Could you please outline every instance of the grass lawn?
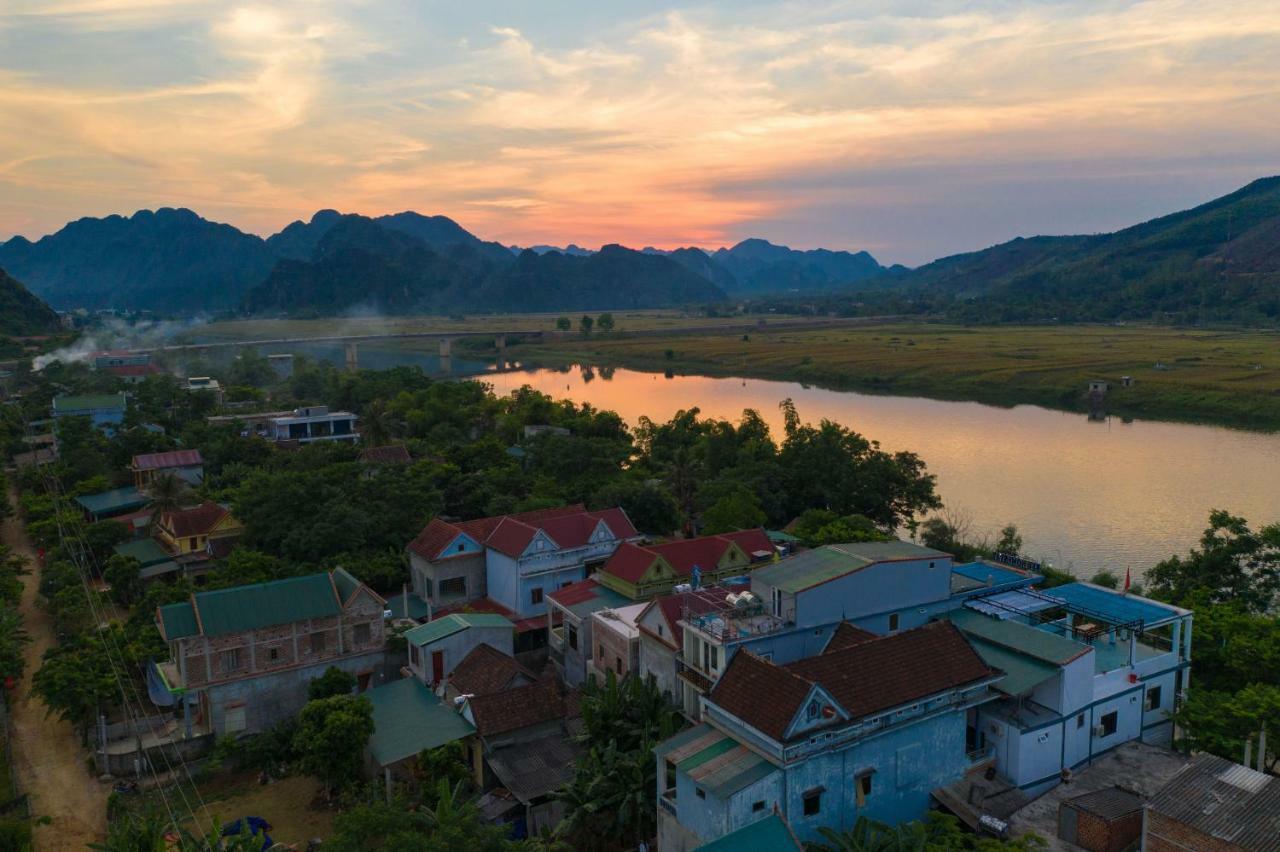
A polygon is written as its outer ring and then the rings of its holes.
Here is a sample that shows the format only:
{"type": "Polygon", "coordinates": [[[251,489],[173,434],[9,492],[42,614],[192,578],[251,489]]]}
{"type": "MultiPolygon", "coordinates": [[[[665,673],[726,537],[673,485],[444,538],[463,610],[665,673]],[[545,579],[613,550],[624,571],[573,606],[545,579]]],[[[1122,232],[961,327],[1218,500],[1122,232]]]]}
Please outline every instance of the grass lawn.
{"type": "Polygon", "coordinates": [[[1087,409],[1087,381],[1097,378],[1111,383],[1105,406],[1110,413],[1160,419],[1209,422],[1263,429],[1280,429],[1280,334],[1267,331],[1205,331],[1139,326],[960,327],[925,323],[886,324],[722,334],[577,339],[525,344],[509,350],[510,356],[528,362],[555,363],[578,362],[711,375],[736,375],[797,381],[834,388],[1005,404],[1030,403],[1071,410],[1087,409]],[[1133,387],[1119,386],[1123,375],[1134,377],[1133,387]]]}
{"type": "MultiPolygon", "coordinates": [[[[312,807],[322,794],[319,781],[307,776],[291,776],[267,785],[258,785],[256,773],[235,773],[200,784],[200,790],[209,812],[223,825],[249,815],[263,817],[273,826],[272,837],[277,842],[295,844],[304,849],[306,841],[314,837],[329,838],[336,810],[325,807],[312,807]]],[[[202,823],[208,825],[207,818],[202,823]]]]}

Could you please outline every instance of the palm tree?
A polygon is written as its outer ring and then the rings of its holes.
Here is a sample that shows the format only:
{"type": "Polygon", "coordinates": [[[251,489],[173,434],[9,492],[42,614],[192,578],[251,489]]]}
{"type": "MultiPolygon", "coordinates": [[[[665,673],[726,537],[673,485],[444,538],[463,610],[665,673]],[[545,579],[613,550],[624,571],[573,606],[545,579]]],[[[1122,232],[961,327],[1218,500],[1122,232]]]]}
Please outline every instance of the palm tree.
{"type": "Polygon", "coordinates": [[[387,445],[391,441],[394,428],[392,415],[385,401],[381,399],[376,399],[366,406],[361,418],[361,429],[362,437],[367,446],[374,447],[387,445]]]}
{"type": "Polygon", "coordinates": [[[162,472],[154,477],[148,487],[149,507],[152,511],[151,522],[153,529],[164,514],[180,510],[184,506],[189,493],[189,487],[186,481],[172,472],[162,472]]]}

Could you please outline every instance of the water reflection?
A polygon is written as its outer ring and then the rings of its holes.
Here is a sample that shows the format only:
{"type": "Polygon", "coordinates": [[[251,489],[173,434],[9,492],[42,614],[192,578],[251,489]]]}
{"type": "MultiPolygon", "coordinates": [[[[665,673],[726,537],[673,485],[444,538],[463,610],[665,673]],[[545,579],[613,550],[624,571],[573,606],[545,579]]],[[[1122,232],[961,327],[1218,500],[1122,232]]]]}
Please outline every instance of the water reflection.
{"type": "Polygon", "coordinates": [[[777,403],[790,396],[806,420],[833,419],[879,442],[888,450],[908,449],[919,453],[938,477],[939,491],[949,507],[970,515],[976,531],[993,535],[1010,520],[1022,529],[1028,552],[1086,575],[1106,566],[1122,575],[1128,566],[1137,574],[1156,561],[1194,546],[1212,508],[1226,508],[1259,524],[1280,519],[1280,437],[1208,426],[1105,419],[1092,423],[1088,417],[1027,406],[1004,409],[978,404],[828,391],[795,383],[666,375],[581,366],[571,370],[532,370],[484,375],[500,394],[528,384],[549,394],[612,409],[634,424],[642,414],[663,421],[679,410],[697,407],[707,416],[737,419],[744,408],[756,408],[779,436],[783,425],[777,403]]]}

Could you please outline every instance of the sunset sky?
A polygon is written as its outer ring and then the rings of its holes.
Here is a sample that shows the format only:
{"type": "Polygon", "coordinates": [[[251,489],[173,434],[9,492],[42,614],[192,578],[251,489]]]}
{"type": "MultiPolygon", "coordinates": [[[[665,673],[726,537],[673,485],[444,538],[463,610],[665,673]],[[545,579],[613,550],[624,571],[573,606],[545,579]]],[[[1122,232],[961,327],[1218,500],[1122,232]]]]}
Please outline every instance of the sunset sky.
{"type": "Polygon", "coordinates": [[[867,249],[883,261],[913,264],[1025,234],[1105,231],[1197,203],[1280,169],[1280,2],[1272,0],[1152,0],[1148,2],[879,2],[634,2],[319,0],[238,4],[229,0],[0,0],[0,238],[43,235],[78,217],[177,205],[264,235],[325,206],[370,215],[407,209],[449,215],[483,238],[519,243],[722,246],[753,235],[800,247],[867,249]]]}

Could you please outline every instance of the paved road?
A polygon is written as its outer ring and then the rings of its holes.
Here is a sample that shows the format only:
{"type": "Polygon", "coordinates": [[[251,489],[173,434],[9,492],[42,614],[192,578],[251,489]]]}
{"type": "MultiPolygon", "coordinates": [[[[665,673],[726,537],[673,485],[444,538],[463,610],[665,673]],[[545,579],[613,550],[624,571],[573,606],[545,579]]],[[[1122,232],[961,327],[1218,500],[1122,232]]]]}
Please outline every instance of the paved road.
{"type": "Polygon", "coordinates": [[[50,816],[52,823],[35,827],[35,844],[39,852],[65,850],[83,851],[89,843],[105,839],[106,821],[106,788],[91,775],[77,732],[72,725],[47,714],[47,708],[39,698],[30,694],[31,675],[39,668],[43,652],[55,642],[51,618],[37,603],[39,575],[34,552],[17,517],[4,522],[2,540],[20,554],[31,559],[32,572],[23,578],[24,587],[20,610],[32,640],[25,650],[26,675],[15,691],[11,705],[14,762],[22,789],[30,796],[33,816],[50,816]]]}

